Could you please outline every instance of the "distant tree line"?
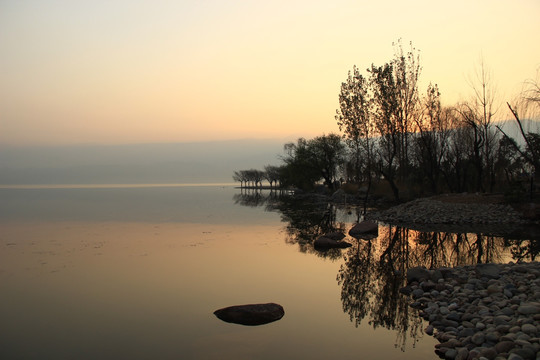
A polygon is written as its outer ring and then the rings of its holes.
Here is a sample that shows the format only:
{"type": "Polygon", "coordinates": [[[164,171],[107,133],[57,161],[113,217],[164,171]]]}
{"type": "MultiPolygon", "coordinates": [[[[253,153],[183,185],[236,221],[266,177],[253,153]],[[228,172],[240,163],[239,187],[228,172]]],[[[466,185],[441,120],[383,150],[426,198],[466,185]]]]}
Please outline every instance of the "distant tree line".
{"type": "Polygon", "coordinates": [[[243,170],[238,171],[234,171],[233,178],[234,181],[240,182],[241,187],[254,187],[252,188],[262,187],[262,181],[265,180],[270,184],[270,187],[281,187],[281,167],[268,165],[264,167],[264,171],[255,169],[243,170]]]}
{"type": "Polygon", "coordinates": [[[323,184],[329,188],[335,188],[343,171],[342,167],[347,159],[347,148],[340,135],[332,134],[319,136],[309,140],[302,138],[298,139],[296,143],[288,143],[284,145],[285,155],[281,156],[283,163],[279,166],[266,165],[263,170],[254,169],[234,171],[233,180],[241,183],[241,187],[262,188],[262,181],[266,180],[272,187],[294,187],[304,189],[312,189],[314,185],[322,180],[323,184]]]}
{"type": "Polygon", "coordinates": [[[235,172],[234,179],[245,186],[260,186],[263,179],[276,186],[291,186],[308,189],[321,182],[332,190],[343,182],[367,185],[368,191],[373,181],[387,183],[395,199],[399,201],[402,190],[419,193],[462,192],[492,192],[498,189],[520,188],[526,179],[532,184],[534,177],[538,178],[540,167],[540,133],[524,131],[523,122],[517,109],[531,120],[540,115],[540,89],[538,79],[527,83],[518,105],[507,105],[519,130],[519,139],[513,138],[494,122],[496,112],[505,109],[496,103],[495,94],[489,72],[482,61],[473,84],[474,95],[471,99],[452,106],[442,106],[440,92],[436,84],[429,84],[425,92],[421,94],[418,85],[421,70],[418,52],[411,46],[405,53],[401,41],[394,45],[395,53],[391,61],[381,66],[372,65],[364,76],[355,65],[341,86],[335,119],[342,134],[323,135],[310,139],[299,138],[296,143],[285,143],[281,166],[267,166],[264,171],[248,170],[235,172]]]}

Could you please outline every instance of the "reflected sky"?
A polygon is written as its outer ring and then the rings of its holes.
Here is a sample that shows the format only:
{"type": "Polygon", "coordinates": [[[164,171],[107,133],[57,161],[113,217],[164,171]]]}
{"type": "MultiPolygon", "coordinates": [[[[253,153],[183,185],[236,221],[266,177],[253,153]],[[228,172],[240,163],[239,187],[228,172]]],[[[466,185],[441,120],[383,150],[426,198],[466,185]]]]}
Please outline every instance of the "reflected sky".
{"type": "MultiPolygon", "coordinates": [[[[403,339],[403,333],[386,326],[373,327],[366,321],[358,325],[351,321],[349,312],[345,311],[342,296],[343,286],[336,279],[344,262],[341,256],[326,257],[300,251],[288,241],[287,223],[280,213],[261,207],[240,206],[232,196],[239,190],[230,187],[196,188],[182,188],[1,190],[3,198],[0,240],[0,291],[3,295],[0,313],[4,326],[0,329],[0,357],[36,359],[116,359],[120,358],[143,359],[284,359],[299,358],[322,359],[356,359],[360,356],[371,358],[432,359],[434,339],[424,335],[421,329],[403,339]],[[222,322],[212,314],[215,310],[226,306],[260,302],[277,302],[285,308],[285,316],[277,322],[258,327],[247,327],[222,322]]],[[[347,286],[355,286],[348,279],[347,286]]]]}
{"type": "Polygon", "coordinates": [[[410,359],[433,359],[435,339],[424,334],[425,324],[398,289],[404,285],[406,270],[413,266],[440,267],[527,258],[538,253],[538,242],[520,241],[484,234],[464,233],[422,232],[396,226],[379,225],[379,236],[369,241],[345,237],[351,248],[316,251],[312,241],[324,233],[339,230],[346,233],[359,218],[359,212],[352,205],[329,203],[323,197],[290,197],[287,192],[246,191],[227,186],[101,187],[0,189],[0,292],[2,296],[0,339],[0,358],[55,359],[116,359],[120,358],[143,359],[270,359],[283,358],[338,359],[377,358],[410,359]],[[275,301],[285,308],[285,316],[277,322],[258,327],[247,327],[222,322],[213,315],[214,310],[227,306],[275,301]]]}
{"type": "Polygon", "coordinates": [[[3,224],[0,259],[0,290],[3,295],[0,313],[4,325],[0,331],[0,354],[7,358],[48,359],[116,359],[120,358],[143,359],[278,359],[306,358],[315,359],[356,359],[360,355],[375,358],[433,359],[433,338],[419,336],[408,340],[405,350],[394,347],[396,332],[384,328],[374,329],[366,323],[358,328],[352,325],[342,307],[339,286],[335,279],[341,263],[301,253],[284,242],[280,226],[251,225],[156,223],[70,222],[3,224]],[[280,321],[259,327],[247,327],[222,322],[212,314],[216,309],[231,305],[269,301],[281,304],[285,309],[285,315],[280,321]]]}

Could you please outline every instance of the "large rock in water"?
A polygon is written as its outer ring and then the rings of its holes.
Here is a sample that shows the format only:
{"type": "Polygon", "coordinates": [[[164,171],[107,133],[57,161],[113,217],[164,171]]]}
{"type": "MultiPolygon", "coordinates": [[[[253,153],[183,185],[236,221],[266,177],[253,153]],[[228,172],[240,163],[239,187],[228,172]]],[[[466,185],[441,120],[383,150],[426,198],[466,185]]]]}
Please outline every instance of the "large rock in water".
{"type": "Polygon", "coordinates": [[[314,246],[316,249],[320,249],[324,250],[334,248],[346,248],[352,246],[350,243],[343,241],[339,241],[325,236],[321,236],[314,241],[314,246]]]}
{"type": "Polygon", "coordinates": [[[279,320],[284,316],[284,310],[281,305],[273,303],[268,303],[264,304],[252,304],[231,306],[217,310],[214,313],[218,318],[226,322],[252,326],[265,324],[279,320]]]}
{"type": "Polygon", "coordinates": [[[348,234],[357,239],[361,238],[364,239],[371,239],[378,236],[378,223],[371,221],[362,221],[362,222],[355,224],[350,230],[348,234]]]}

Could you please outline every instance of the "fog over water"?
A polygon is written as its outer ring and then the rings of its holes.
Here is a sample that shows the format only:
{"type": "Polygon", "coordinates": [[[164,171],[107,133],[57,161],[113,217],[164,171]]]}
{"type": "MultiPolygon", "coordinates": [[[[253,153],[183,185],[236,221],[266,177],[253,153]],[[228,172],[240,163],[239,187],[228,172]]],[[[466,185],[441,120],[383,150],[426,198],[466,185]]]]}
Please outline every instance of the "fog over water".
{"type": "MultiPolygon", "coordinates": [[[[296,142],[297,137],[292,136],[282,139],[250,139],[202,142],[107,145],[35,146],[16,147],[0,144],[0,185],[48,184],[152,184],[175,183],[231,183],[233,171],[253,168],[262,169],[266,165],[277,165],[281,163],[280,157],[284,154],[283,145],[289,142],[296,142]]],[[[514,120],[507,120],[502,126],[503,130],[520,144],[524,143],[514,120]]],[[[537,122],[523,121],[525,131],[537,131],[540,126],[537,122]]]]}
{"type": "Polygon", "coordinates": [[[234,170],[254,168],[262,169],[266,165],[275,165],[280,162],[279,156],[283,154],[282,148],[286,140],[238,140],[207,142],[119,145],[97,145],[50,147],[16,147],[0,146],[0,184],[96,184],[115,183],[119,184],[142,183],[209,183],[232,182],[232,174],[234,170]]]}

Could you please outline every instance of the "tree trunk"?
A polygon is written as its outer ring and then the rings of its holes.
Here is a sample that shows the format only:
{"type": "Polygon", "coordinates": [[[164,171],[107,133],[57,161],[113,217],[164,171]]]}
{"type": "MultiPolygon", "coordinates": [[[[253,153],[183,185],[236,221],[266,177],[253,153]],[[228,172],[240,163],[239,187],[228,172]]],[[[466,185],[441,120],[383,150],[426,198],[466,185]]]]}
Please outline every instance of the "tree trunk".
{"type": "Polygon", "coordinates": [[[387,173],[381,170],[381,173],[385,179],[386,180],[387,180],[390,186],[394,196],[395,201],[399,201],[399,190],[395,183],[394,178],[387,173]]]}

